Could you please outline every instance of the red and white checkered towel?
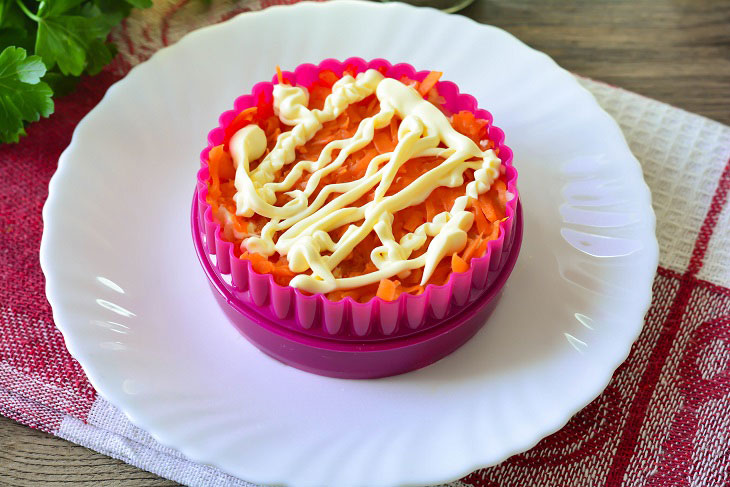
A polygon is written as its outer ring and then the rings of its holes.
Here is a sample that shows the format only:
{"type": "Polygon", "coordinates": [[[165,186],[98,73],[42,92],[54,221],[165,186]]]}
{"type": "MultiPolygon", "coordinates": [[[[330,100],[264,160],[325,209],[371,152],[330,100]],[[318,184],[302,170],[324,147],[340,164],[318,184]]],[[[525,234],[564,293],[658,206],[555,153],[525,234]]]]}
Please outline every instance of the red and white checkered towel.
{"type": "MultiPolygon", "coordinates": [[[[730,484],[730,204],[730,127],[641,96],[589,80],[579,80],[619,122],[652,190],[660,250],[660,268],[654,284],[654,296],[643,333],[603,394],[575,416],[562,430],[540,442],[535,448],[491,468],[480,470],[452,485],[495,486],[717,486],[730,484]]],[[[0,147],[0,414],[67,439],[168,478],[190,485],[251,485],[210,467],[190,462],[174,450],[159,445],[149,435],[130,424],[123,414],[97,396],[77,362],[67,352],[61,335],[55,327],[44,293],[44,280],[37,258],[42,226],[41,211],[59,155],[68,144],[75,125],[98,102],[108,87],[131,67],[194,28],[230,18],[237,13],[292,1],[260,0],[203,8],[200,2],[162,2],[150,10],[135,13],[113,35],[121,52],[112,67],[99,75],[82,81],[76,92],[57,101],[56,115],[31,126],[21,144],[0,147]]]]}

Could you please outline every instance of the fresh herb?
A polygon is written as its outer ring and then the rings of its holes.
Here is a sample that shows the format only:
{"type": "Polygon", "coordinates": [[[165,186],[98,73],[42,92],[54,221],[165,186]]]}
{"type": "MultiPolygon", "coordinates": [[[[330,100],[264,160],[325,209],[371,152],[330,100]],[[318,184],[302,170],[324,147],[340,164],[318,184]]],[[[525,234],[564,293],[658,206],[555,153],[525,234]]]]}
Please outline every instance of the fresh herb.
{"type": "Polygon", "coordinates": [[[153,0],[18,0],[0,0],[0,108],[0,142],[17,142],[20,136],[25,135],[24,124],[53,114],[52,94],[63,94],[73,89],[76,79],[83,74],[96,75],[116,54],[115,47],[106,40],[110,30],[129,14],[132,8],[146,8],[152,5],[153,0]],[[35,53],[29,57],[28,52],[35,53]]]}
{"type": "Polygon", "coordinates": [[[7,47],[0,54],[0,139],[4,142],[17,142],[20,135],[25,135],[24,122],[30,122],[37,121],[41,116],[46,117],[53,113],[54,106],[51,97],[53,92],[47,83],[40,81],[46,71],[46,67],[39,56],[32,56],[28,57],[25,49],[16,47],[7,47]]]}

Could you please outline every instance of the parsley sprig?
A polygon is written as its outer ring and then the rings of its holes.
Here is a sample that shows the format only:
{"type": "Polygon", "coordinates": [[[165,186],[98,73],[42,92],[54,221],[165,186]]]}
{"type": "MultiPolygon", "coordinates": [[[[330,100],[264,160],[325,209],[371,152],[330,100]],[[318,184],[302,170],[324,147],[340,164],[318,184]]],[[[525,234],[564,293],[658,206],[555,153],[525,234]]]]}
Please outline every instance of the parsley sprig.
{"type": "Polygon", "coordinates": [[[72,90],[78,77],[83,74],[96,75],[116,54],[115,47],[106,40],[110,30],[129,14],[132,8],[146,8],[152,5],[152,0],[0,0],[0,104],[0,142],[17,142],[20,136],[25,134],[25,124],[50,115],[54,108],[52,96],[64,94],[72,90]]]}

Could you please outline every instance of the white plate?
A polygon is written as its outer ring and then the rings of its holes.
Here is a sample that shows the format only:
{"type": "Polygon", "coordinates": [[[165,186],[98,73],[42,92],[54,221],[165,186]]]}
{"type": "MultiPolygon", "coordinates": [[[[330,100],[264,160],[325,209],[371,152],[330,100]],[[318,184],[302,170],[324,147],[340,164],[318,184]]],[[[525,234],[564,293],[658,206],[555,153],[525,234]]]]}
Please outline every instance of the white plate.
{"type": "Polygon", "coordinates": [[[445,482],[531,447],[600,393],[641,329],[658,257],[649,191],[617,125],[564,69],[503,31],[459,17],[402,5],[344,1],[271,8],[194,32],[136,68],[113,87],[77,128],[71,144],[62,156],[45,205],[41,261],[56,322],[98,392],[127,413],[132,421],[193,460],[212,464],[250,481],[296,485],[381,486],[445,482]],[[216,305],[192,249],[188,218],[199,153],[218,115],[257,81],[270,79],[277,63],[288,70],[300,63],[353,56],[408,62],[421,69],[439,69],[492,113],[514,151],[526,218],[523,251],[501,302],[488,325],[462,349],[431,367],[394,378],[369,381],[349,381],[317,377],[283,365],[258,352],[230,326],[216,305]]]}

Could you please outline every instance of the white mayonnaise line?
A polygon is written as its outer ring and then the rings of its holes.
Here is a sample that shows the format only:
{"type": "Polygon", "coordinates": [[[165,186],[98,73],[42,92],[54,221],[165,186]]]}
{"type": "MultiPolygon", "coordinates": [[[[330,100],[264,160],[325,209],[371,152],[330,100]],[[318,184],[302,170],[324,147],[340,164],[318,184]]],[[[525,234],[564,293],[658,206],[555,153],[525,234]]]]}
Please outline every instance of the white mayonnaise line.
{"type": "MultiPolygon", "coordinates": [[[[465,210],[469,198],[475,198],[487,191],[498,176],[501,162],[492,150],[483,151],[470,139],[457,132],[443,113],[415,90],[374,70],[369,70],[354,77],[346,75],[335,83],[321,110],[308,110],[308,92],[303,88],[279,84],[274,87],[274,110],[282,122],[293,127],[291,131],[280,134],[274,147],[254,170],[250,171],[250,162],[262,157],[266,150],[266,135],[258,125],[245,126],[230,139],[230,150],[236,168],[234,201],[237,215],[249,217],[258,213],[270,219],[258,235],[247,236],[242,245],[246,250],[268,256],[276,252],[287,256],[290,269],[299,274],[292,279],[291,286],[313,293],[360,287],[397,275],[404,276],[413,269],[424,268],[421,284],[425,284],[442,258],[462,250],[466,244],[467,232],[473,223],[473,214],[465,210]],[[375,93],[380,103],[380,110],[376,115],[362,120],[351,138],[329,142],[316,161],[297,162],[283,181],[274,183],[274,173],[295,161],[295,149],[308,141],[328,122],[336,119],[350,104],[359,102],[375,93]],[[375,130],[388,126],[395,115],[402,119],[398,131],[398,142],[392,153],[379,155],[371,160],[363,177],[356,181],[326,185],[310,205],[308,200],[324,177],[341,167],[348,157],[371,142],[375,130]],[[406,207],[422,203],[433,190],[440,186],[457,187],[463,184],[466,169],[473,169],[475,180],[467,184],[465,195],[458,197],[449,212],[442,212],[396,242],[392,232],[393,215],[406,207]],[[378,270],[361,276],[338,278],[331,273],[372,230],[376,232],[382,244],[371,251],[371,259],[378,270]],[[394,194],[386,196],[399,168],[410,159],[425,156],[440,156],[445,160],[394,194]],[[348,206],[375,187],[374,200],[361,207],[348,206]],[[305,171],[312,173],[304,190],[291,190],[305,171]],[[344,225],[349,226],[337,243],[327,233],[344,225]],[[433,237],[425,253],[411,260],[410,255],[425,244],[428,237],[433,237]],[[293,199],[282,206],[276,206],[277,193],[284,192],[293,199]],[[325,204],[329,196],[338,193],[337,197],[325,204]],[[273,236],[284,229],[275,243],[273,236]],[[340,153],[332,160],[332,153],[338,149],[340,153]],[[301,274],[311,269],[311,275],[301,274]]],[[[232,224],[232,216],[224,209],[223,219],[227,232],[232,224]]]]}

